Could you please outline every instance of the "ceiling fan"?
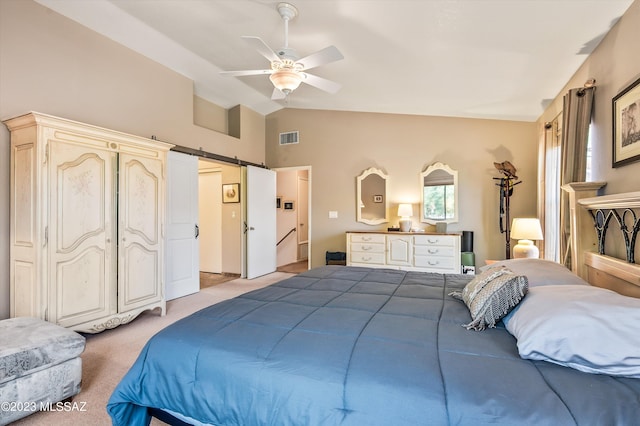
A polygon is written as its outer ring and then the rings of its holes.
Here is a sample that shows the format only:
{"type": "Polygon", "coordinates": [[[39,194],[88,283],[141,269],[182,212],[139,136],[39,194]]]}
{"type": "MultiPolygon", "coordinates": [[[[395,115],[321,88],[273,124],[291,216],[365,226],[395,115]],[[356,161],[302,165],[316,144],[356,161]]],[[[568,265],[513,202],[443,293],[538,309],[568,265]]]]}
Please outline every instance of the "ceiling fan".
{"type": "Polygon", "coordinates": [[[288,22],[299,14],[296,7],[285,2],[277,4],[277,9],[285,24],[284,46],[276,51],[272,50],[261,38],[253,36],[243,36],[242,38],[251,45],[271,63],[270,69],[257,70],[223,71],[219,74],[234,76],[264,75],[269,74],[271,81],[275,87],[271,99],[276,100],[284,99],[303,82],[317,88],[330,93],[336,93],[342,86],[337,83],[305,72],[313,68],[343,59],[345,58],[335,46],[330,46],[302,58],[299,57],[295,50],[288,46],[288,22]]]}

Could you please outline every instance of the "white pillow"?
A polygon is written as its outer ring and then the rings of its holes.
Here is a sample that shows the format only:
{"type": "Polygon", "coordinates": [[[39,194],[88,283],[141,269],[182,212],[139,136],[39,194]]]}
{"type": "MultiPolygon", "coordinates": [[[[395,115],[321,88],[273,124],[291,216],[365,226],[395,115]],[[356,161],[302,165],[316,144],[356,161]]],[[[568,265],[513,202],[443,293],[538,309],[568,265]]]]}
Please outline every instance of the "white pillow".
{"type": "Polygon", "coordinates": [[[624,296],[609,290],[591,286],[550,285],[530,288],[528,294],[514,310],[503,319],[506,328],[517,340],[518,351],[522,358],[547,361],[586,372],[640,378],[640,299],[624,296]]]}
{"type": "Polygon", "coordinates": [[[503,260],[479,268],[482,271],[499,267],[507,267],[516,274],[527,276],[529,287],[533,287],[547,285],[590,285],[585,281],[579,277],[564,266],[556,262],[542,259],[527,258],[503,260]]]}

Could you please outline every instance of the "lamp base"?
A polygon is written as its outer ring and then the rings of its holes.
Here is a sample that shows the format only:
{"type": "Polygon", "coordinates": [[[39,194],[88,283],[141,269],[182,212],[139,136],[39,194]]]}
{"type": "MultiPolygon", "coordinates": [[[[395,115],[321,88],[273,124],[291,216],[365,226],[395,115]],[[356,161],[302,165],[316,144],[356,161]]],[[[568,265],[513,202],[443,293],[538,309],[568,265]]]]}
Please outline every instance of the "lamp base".
{"type": "Polygon", "coordinates": [[[410,219],[403,219],[399,221],[399,227],[401,232],[408,232],[411,230],[412,222],[410,219]]]}
{"type": "Polygon", "coordinates": [[[513,258],[539,258],[539,249],[534,244],[532,240],[522,239],[524,240],[518,240],[518,244],[513,248],[513,258]]]}

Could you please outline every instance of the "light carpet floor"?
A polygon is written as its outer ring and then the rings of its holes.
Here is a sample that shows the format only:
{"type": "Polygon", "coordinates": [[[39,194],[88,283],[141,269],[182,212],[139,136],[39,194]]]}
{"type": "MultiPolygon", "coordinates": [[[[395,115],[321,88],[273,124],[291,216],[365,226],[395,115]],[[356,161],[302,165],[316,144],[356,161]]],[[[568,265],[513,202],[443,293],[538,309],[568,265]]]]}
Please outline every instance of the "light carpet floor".
{"type": "MultiPolygon", "coordinates": [[[[290,273],[276,272],[253,280],[237,279],[204,289],[197,293],[167,302],[167,314],[161,317],[155,312],[145,312],[129,324],[94,335],[86,335],[86,348],[82,355],[83,366],[82,391],[73,398],[72,408],[84,408],[84,411],[59,411],[39,412],[17,421],[11,426],[20,426],[45,425],[49,426],[110,425],[111,421],[106,411],[106,404],[114,388],[135,361],[142,348],[149,338],[170,324],[198,310],[219,302],[253,290],[258,289],[295,275],[290,273]]],[[[165,425],[154,418],[150,425],[165,425]]]]}

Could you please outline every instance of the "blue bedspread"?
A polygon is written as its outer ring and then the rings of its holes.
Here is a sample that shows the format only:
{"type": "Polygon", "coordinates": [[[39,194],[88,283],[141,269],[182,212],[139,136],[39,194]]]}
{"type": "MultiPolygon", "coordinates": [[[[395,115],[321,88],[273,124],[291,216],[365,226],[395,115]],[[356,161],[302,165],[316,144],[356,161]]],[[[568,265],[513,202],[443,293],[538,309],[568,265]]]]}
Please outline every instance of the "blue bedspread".
{"type": "Polygon", "coordinates": [[[640,425],[640,381],[585,373],[548,363],[522,360],[518,355],[514,338],[502,327],[479,332],[467,330],[460,325],[470,321],[469,312],[462,303],[446,295],[453,290],[462,288],[471,277],[350,267],[332,266],[319,268],[204,309],[164,329],[147,343],[134,365],[113,392],[107,407],[114,425],[147,425],[150,420],[146,406],[175,412],[212,425],[504,425],[640,425]]]}

